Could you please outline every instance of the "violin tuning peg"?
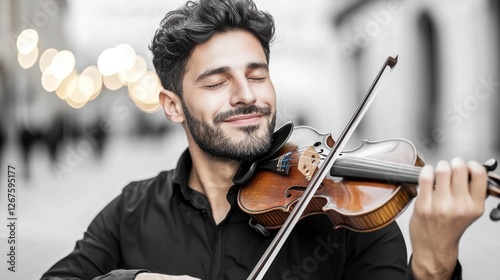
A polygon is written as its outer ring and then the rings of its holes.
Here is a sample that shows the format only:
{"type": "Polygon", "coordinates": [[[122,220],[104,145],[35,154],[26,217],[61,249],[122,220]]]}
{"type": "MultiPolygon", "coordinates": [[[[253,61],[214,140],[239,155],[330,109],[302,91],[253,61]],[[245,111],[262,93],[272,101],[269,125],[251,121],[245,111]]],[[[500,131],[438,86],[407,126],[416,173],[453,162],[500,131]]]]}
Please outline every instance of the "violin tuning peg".
{"type": "Polygon", "coordinates": [[[494,208],[491,212],[490,215],[490,219],[494,221],[496,221],[500,220],[500,204],[496,207],[498,208],[494,208]]]}
{"type": "Polygon", "coordinates": [[[483,165],[486,169],[488,172],[494,171],[497,167],[498,163],[496,159],[492,158],[488,160],[483,164],[483,165]]]}

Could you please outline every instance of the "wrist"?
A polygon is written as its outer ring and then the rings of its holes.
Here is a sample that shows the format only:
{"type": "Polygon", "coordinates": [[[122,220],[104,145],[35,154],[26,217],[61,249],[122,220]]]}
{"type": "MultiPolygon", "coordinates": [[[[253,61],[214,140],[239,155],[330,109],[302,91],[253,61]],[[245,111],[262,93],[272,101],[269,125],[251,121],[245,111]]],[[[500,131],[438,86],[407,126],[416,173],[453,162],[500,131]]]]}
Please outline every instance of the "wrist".
{"type": "Polygon", "coordinates": [[[458,256],[458,252],[452,251],[444,252],[441,254],[435,251],[423,252],[414,251],[411,264],[411,268],[413,273],[414,279],[418,280],[447,279],[451,279],[455,270],[457,264],[458,256]]]}

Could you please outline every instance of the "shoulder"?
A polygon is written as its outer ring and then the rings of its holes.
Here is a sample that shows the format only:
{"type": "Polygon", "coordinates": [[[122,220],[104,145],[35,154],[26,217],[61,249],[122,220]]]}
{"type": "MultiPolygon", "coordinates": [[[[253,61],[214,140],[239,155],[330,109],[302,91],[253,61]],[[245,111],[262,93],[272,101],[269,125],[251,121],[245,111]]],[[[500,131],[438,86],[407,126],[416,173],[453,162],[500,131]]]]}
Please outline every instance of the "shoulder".
{"type": "Polygon", "coordinates": [[[162,200],[173,195],[174,190],[173,185],[173,176],[174,170],[170,170],[168,171],[164,171],[160,173],[156,176],[152,178],[147,179],[138,181],[134,181],[128,184],[123,190],[121,195],[121,199],[124,207],[135,207],[139,204],[150,202],[151,199],[157,199],[161,197],[162,200]]]}

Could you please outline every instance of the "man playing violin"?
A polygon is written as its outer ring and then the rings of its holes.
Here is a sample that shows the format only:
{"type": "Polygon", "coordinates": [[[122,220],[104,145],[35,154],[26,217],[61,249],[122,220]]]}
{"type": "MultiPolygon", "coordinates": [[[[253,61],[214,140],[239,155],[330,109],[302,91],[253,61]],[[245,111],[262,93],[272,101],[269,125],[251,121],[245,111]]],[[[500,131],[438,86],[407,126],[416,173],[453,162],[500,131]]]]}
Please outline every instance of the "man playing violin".
{"type": "MultiPolygon", "coordinates": [[[[250,217],[239,209],[236,198],[240,186],[233,184],[233,177],[243,161],[263,154],[270,148],[276,120],[276,97],[269,71],[269,47],[274,31],[273,19],[269,14],[259,11],[250,0],[201,0],[200,3],[191,3],[167,14],[152,41],[153,63],[165,89],[160,94],[160,101],[168,119],[184,128],[189,146],[181,157],[175,170],[162,172],[156,178],[128,184],[120,195],[99,213],[73,251],[45,273],[42,279],[232,279],[246,279],[277,232],[271,229],[268,238],[247,225],[250,217]]],[[[410,222],[410,230],[413,253],[409,264],[402,234],[395,222],[381,229],[367,233],[359,233],[345,229],[334,229],[327,215],[315,215],[302,219],[295,227],[266,274],[266,279],[461,279],[461,267],[457,260],[460,236],[483,212],[486,189],[486,170],[478,163],[454,159],[450,162],[440,161],[435,168],[426,166],[421,170],[419,195],[410,222]]]]}

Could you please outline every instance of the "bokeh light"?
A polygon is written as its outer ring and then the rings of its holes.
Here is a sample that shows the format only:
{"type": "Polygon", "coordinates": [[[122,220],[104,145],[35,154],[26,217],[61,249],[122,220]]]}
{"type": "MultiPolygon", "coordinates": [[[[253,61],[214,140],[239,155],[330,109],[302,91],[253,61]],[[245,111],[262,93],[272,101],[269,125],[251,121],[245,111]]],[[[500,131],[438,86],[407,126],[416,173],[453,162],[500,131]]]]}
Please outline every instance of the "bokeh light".
{"type": "Polygon", "coordinates": [[[36,62],[38,58],[39,52],[39,51],[38,47],[35,47],[32,52],[26,55],[24,55],[20,53],[18,53],[18,61],[20,65],[23,69],[28,69],[32,67],[36,62]]]}
{"type": "Polygon", "coordinates": [[[51,65],[52,65],[54,76],[59,79],[62,80],[68,76],[74,69],[75,67],[76,61],[75,57],[73,53],[67,50],[64,50],[59,52],[53,57],[51,65]]]}
{"type": "Polygon", "coordinates": [[[118,72],[118,76],[120,80],[123,84],[127,84],[136,82],[143,77],[148,69],[146,68],[148,67],[147,62],[144,57],[138,55],[134,57],[134,63],[131,67],[124,71],[118,72]]]}
{"type": "Polygon", "coordinates": [[[108,88],[110,90],[116,90],[120,89],[123,85],[118,76],[119,75],[115,73],[115,74],[108,76],[103,76],[103,82],[107,89],[108,88]]]}
{"type": "Polygon", "coordinates": [[[82,70],[81,76],[85,77],[89,77],[92,81],[92,89],[91,96],[89,100],[89,101],[95,99],[100,93],[102,89],[103,82],[103,78],[98,69],[97,66],[93,65],[88,67],[83,71],[82,70]]]}
{"type": "Polygon", "coordinates": [[[47,67],[51,64],[54,57],[59,51],[58,50],[53,48],[48,48],[50,49],[45,50],[40,57],[39,64],[40,71],[43,73],[47,67]]]}
{"type": "MultiPolygon", "coordinates": [[[[162,87],[155,71],[148,71],[148,63],[144,57],[136,54],[135,49],[128,44],[120,44],[114,47],[106,49],[98,56],[97,63],[86,68],[79,74],[76,68],[76,57],[70,50],[59,51],[54,48],[48,48],[40,55],[39,68],[42,74],[41,79],[41,86],[48,92],[55,92],[58,98],[66,102],[73,108],[81,108],[90,101],[96,99],[101,93],[104,87],[109,90],[115,91],[127,86],[129,96],[139,108],[145,112],[154,112],[160,107],[158,97],[162,87]]],[[[40,52],[38,47],[39,39],[38,31],[32,29],[26,29],[17,37],[18,61],[20,66],[25,69],[31,68],[37,62],[40,52]]]]}
{"type": "Polygon", "coordinates": [[[155,72],[153,71],[147,71],[145,75],[138,81],[129,85],[129,95],[131,98],[139,108],[144,109],[149,112],[153,111],[159,108],[159,92],[163,89],[159,80],[155,72]]]}
{"type": "Polygon", "coordinates": [[[65,101],[73,94],[76,89],[77,83],[72,81],[78,78],[76,71],[73,71],[69,76],[64,79],[60,85],[56,90],[56,94],[60,99],[65,101]]]}
{"type": "Polygon", "coordinates": [[[51,63],[44,71],[41,78],[42,87],[48,92],[52,92],[56,90],[60,85],[62,81],[62,80],[57,78],[54,74],[53,67],[51,63]]]}
{"type": "Polygon", "coordinates": [[[18,36],[16,43],[17,49],[19,54],[24,55],[28,55],[33,52],[36,47],[38,46],[39,36],[37,31],[33,29],[24,29],[18,36]]]}

